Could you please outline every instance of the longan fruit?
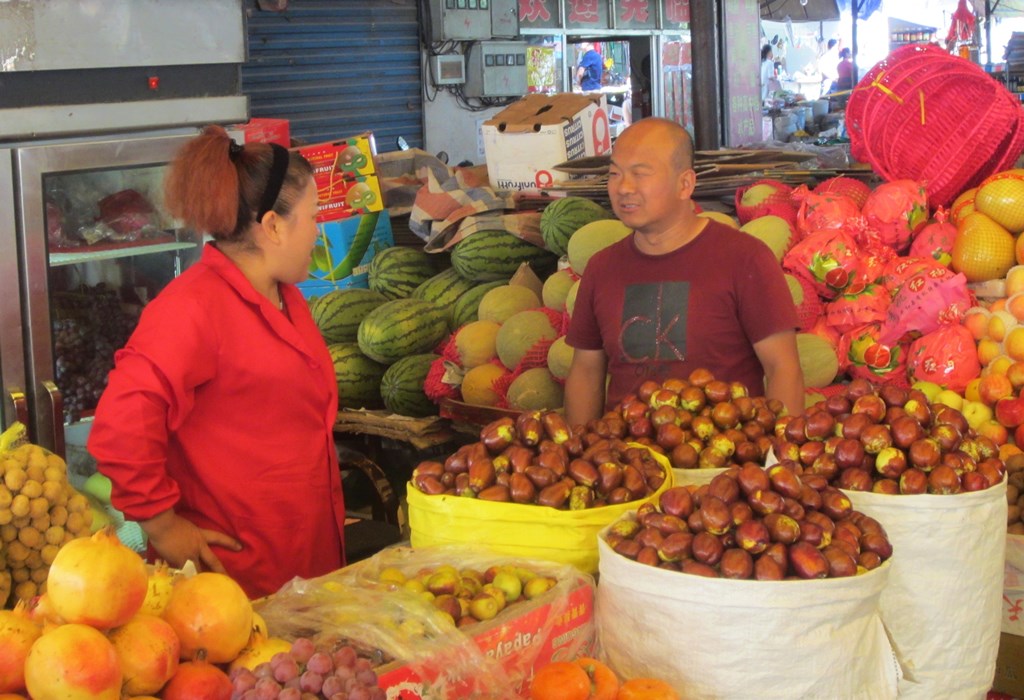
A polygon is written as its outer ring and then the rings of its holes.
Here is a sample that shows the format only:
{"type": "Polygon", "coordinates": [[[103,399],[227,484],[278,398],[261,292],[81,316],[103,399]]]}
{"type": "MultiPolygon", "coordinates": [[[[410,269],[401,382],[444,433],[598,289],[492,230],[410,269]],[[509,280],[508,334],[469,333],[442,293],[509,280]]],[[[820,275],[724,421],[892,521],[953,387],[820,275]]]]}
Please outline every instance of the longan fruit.
{"type": "Polygon", "coordinates": [[[50,504],[57,504],[64,490],[64,488],[62,484],[56,481],[50,480],[45,480],[42,485],[42,495],[50,504]]]}
{"type": "Polygon", "coordinates": [[[43,536],[41,532],[35,528],[30,526],[19,530],[18,541],[30,549],[39,549],[43,543],[43,536]]]}
{"type": "Polygon", "coordinates": [[[88,501],[84,495],[76,492],[72,495],[69,498],[67,506],[69,511],[74,512],[85,512],[88,508],[88,501]]]}
{"type": "Polygon", "coordinates": [[[1008,507],[1007,516],[1007,524],[1011,524],[1015,522],[1020,521],[1021,517],[1021,508],[1015,504],[1008,507]]]}
{"type": "Polygon", "coordinates": [[[58,545],[62,542],[65,532],[63,527],[55,525],[53,525],[45,531],[44,536],[45,542],[49,545],[58,545]]]}
{"type": "Polygon", "coordinates": [[[30,526],[32,520],[28,515],[20,517],[16,517],[11,521],[11,525],[20,531],[21,528],[30,526]]]}
{"type": "Polygon", "coordinates": [[[21,600],[28,601],[30,600],[39,594],[39,586],[34,582],[30,580],[19,583],[14,590],[14,595],[16,600],[21,600]]]}
{"type": "Polygon", "coordinates": [[[41,496],[31,499],[29,512],[31,517],[35,518],[47,515],[50,509],[50,504],[46,499],[41,496]]]}
{"type": "Polygon", "coordinates": [[[49,528],[51,524],[48,515],[43,517],[33,518],[31,521],[30,526],[43,533],[49,528]]]}
{"type": "Polygon", "coordinates": [[[13,499],[13,495],[9,489],[4,484],[0,484],[0,510],[9,508],[13,499]]]}
{"type": "Polygon", "coordinates": [[[51,565],[58,552],[60,547],[60,543],[55,544],[46,544],[40,551],[40,555],[44,564],[47,566],[51,565]]]}
{"type": "Polygon", "coordinates": [[[65,525],[66,534],[76,534],[81,532],[85,526],[85,518],[83,513],[79,512],[70,512],[65,525]]]}
{"type": "Polygon", "coordinates": [[[14,583],[19,583],[30,580],[30,570],[24,567],[18,567],[11,569],[11,576],[14,583]]]}
{"type": "Polygon", "coordinates": [[[53,481],[64,484],[66,476],[65,471],[61,468],[49,466],[44,471],[44,480],[53,481]]]}
{"type": "Polygon", "coordinates": [[[7,457],[0,462],[0,473],[5,473],[13,469],[17,469],[22,466],[14,459],[10,457],[7,457]]]}
{"type": "Polygon", "coordinates": [[[4,478],[4,482],[8,489],[13,493],[20,492],[27,480],[27,475],[25,471],[19,467],[5,471],[4,478]]]}
{"type": "Polygon", "coordinates": [[[1017,501],[1020,496],[1020,488],[1012,484],[1008,484],[1006,490],[1007,500],[1008,504],[1013,504],[1017,501]]]}
{"type": "Polygon", "coordinates": [[[30,502],[27,496],[19,493],[19,494],[13,497],[10,509],[12,515],[16,518],[24,517],[28,515],[29,511],[30,502]]]}
{"type": "Polygon", "coordinates": [[[41,482],[29,478],[22,487],[20,493],[31,499],[35,499],[41,497],[43,493],[43,487],[41,482]]]}
{"type": "Polygon", "coordinates": [[[41,447],[35,446],[38,448],[31,451],[28,457],[27,464],[27,468],[37,468],[43,471],[47,466],[47,454],[41,447]]]}
{"type": "Polygon", "coordinates": [[[11,542],[17,539],[18,529],[12,524],[0,525],[0,539],[5,543],[11,542]]]}
{"type": "Polygon", "coordinates": [[[62,505],[56,505],[51,508],[49,515],[52,526],[53,525],[60,526],[64,526],[66,523],[69,515],[67,509],[62,505]]]}
{"type": "Polygon", "coordinates": [[[26,558],[24,565],[31,570],[42,568],[44,568],[44,564],[39,551],[32,548],[26,558]]]}
{"type": "Polygon", "coordinates": [[[17,449],[11,453],[11,458],[22,468],[27,467],[28,457],[27,445],[17,449]]]}
{"type": "Polygon", "coordinates": [[[48,576],[49,568],[47,566],[33,569],[30,573],[30,579],[37,584],[41,584],[45,582],[48,576]]]}
{"type": "Polygon", "coordinates": [[[46,468],[59,470],[60,474],[62,475],[66,474],[66,463],[62,458],[55,454],[50,453],[46,457],[47,463],[46,468]]]}
{"type": "Polygon", "coordinates": [[[13,515],[9,508],[5,509],[0,509],[0,525],[6,525],[12,522],[13,518],[13,515]]]}
{"type": "Polygon", "coordinates": [[[27,477],[31,481],[35,481],[40,483],[45,480],[45,469],[38,465],[30,465],[25,469],[27,477]]]}
{"type": "Polygon", "coordinates": [[[29,554],[29,549],[23,544],[18,539],[9,543],[7,547],[7,555],[9,562],[21,564],[26,560],[29,554]]]}

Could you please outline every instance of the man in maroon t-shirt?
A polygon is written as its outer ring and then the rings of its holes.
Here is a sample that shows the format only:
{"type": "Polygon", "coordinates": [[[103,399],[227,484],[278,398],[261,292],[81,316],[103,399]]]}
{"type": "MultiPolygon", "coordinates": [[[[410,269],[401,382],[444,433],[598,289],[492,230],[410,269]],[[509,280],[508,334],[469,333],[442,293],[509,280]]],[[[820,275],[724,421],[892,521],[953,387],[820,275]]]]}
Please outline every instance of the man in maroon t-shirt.
{"type": "Polygon", "coordinates": [[[565,386],[566,418],[573,426],[598,416],[647,379],[686,378],[694,368],[708,368],[718,379],[743,382],[751,393],[780,399],[792,415],[803,413],[804,391],[795,338],[796,313],[783,273],[770,248],[754,237],[695,214],[691,198],[697,177],[692,167],[692,143],[684,127],[665,119],[647,118],[627,128],[617,140],[612,153],[608,190],[614,212],[635,233],[591,257],[581,281],[567,338],[575,353],[565,386]],[[605,376],[610,377],[606,393],[605,376]]]}

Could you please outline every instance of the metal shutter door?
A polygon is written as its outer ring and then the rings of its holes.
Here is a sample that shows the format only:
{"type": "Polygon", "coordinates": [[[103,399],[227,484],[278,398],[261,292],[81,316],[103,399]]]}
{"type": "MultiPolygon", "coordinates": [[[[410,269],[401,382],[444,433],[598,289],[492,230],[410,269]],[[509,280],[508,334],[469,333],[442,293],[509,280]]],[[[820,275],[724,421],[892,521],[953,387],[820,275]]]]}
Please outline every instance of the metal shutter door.
{"type": "Polygon", "coordinates": [[[366,131],[373,131],[379,152],[396,150],[396,138],[403,136],[411,147],[423,147],[423,137],[418,19],[415,0],[290,0],[285,12],[260,11],[254,0],[246,0],[248,57],[241,71],[243,92],[250,100],[250,116],[290,119],[291,137],[307,143],[321,142],[366,131]]]}

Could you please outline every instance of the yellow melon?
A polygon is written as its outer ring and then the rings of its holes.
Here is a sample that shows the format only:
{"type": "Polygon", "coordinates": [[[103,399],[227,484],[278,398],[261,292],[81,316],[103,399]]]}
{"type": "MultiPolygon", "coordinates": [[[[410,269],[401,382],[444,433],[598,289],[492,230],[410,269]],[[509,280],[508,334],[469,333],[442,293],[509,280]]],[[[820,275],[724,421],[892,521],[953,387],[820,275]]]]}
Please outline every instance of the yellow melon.
{"type": "Polygon", "coordinates": [[[963,273],[969,282],[979,282],[1003,278],[1016,261],[1014,237],[1002,226],[981,212],[975,212],[962,218],[957,226],[958,231],[951,253],[953,270],[963,273]]]}
{"type": "Polygon", "coordinates": [[[631,233],[631,229],[617,219],[608,219],[591,222],[578,229],[569,240],[567,254],[571,269],[578,275],[583,276],[588,261],[596,253],[626,237],[631,233]]]}
{"type": "Polygon", "coordinates": [[[574,352],[573,348],[567,344],[565,336],[561,336],[554,341],[548,349],[547,362],[547,367],[554,377],[564,380],[568,375],[574,352]]]}
{"type": "Polygon", "coordinates": [[[533,290],[523,285],[502,285],[488,291],[480,300],[477,315],[479,320],[489,320],[501,324],[520,311],[537,308],[542,305],[541,300],[533,290]]]}
{"type": "Polygon", "coordinates": [[[506,369],[493,363],[486,363],[470,369],[464,376],[461,386],[462,401],[469,404],[484,406],[497,406],[502,397],[494,390],[494,383],[507,373],[506,369]]]}
{"type": "Polygon", "coordinates": [[[521,374],[510,384],[506,398],[510,408],[521,410],[550,410],[562,407],[564,395],[562,385],[557,382],[546,367],[538,367],[527,370],[521,374]]]}
{"type": "Polygon", "coordinates": [[[558,337],[558,332],[545,312],[536,310],[526,310],[512,316],[503,323],[496,336],[496,353],[504,366],[514,370],[520,362],[544,340],[553,340],[558,337]]]}
{"type": "Polygon", "coordinates": [[[1024,232],[1024,170],[1007,170],[992,175],[978,186],[974,199],[974,206],[976,210],[986,215],[1012,233],[1024,232]]]}
{"type": "Polygon", "coordinates": [[[549,276],[543,285],[542,292],[542,301],[544,306],[560,312],[565,310],[565,301],[570,289],[576,280],[573,275],[568,269],[557,271],[549,276]]]}
{"type": "Polygon", "coordinates": [[[575,306],[579,285],[579,280],[577,280],[570,289],[565,300],[565,309],[571,318],[575,306]]]}
{"type": "Polygon", "coordinates": [[[469,369],[490,361],[496,356],[495,343],[500,324],[489,320],[479,320],[465,325],[456,332],[455,345],[461,364],[464,368],[469,369]]]}

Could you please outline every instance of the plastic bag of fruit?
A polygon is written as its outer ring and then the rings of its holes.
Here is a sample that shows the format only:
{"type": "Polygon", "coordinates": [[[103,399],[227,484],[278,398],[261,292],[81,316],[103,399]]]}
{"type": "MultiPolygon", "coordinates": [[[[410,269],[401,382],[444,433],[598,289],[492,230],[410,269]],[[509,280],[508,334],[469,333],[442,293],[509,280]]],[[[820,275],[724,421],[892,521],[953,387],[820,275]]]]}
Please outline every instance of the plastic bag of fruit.
{"type": "Polygon", "coordinates": [[[892,383],[902,386],[909,385],[906,374],[907,360],[907,344],[899,343],[888,345],[879,341],[880,323],[870,323],[843,334],[840,338],[837,350],[840,364],[838,369],[848,374],[850,378],[862,378],[877,383],[892,383]]]}
{"type": "Polygon", "coordinates": [[[256,607],[274,635],[288,638],[303,636],[319,641],[346,638],[379,650],[386,663],[376,669],[382,687],[403,689],[403,697],[442,698],[453,697],[516,698],[516,689],[526,686],[534,666],[549,662],[554,654],[569,659],[589,652],[595,635],[592,617],[594,579],[570,566],[500,555],[481,547],[456,546],[415,549],[403,546],[390,548],[365,561],[312,580],[295,580],[256,607]]]}
{"type": "Polygon", "coordinates": [[[819,230],[809,234],[787,252],[782,261],[784,270],[810,283],[821,297],[826,300],[834,299],[848,287],[856,274],[861,255],[861,251],[853,236],[843,228],[819,230]]]}
{"type": "Polygon", "coordinates": [[[891,495],[856,491],[846,492],[855,508],[883,523],[895,552],[888,584],[882,591],[880,601],[881,615],[905,675],[899,686],[900,698],[983,698],[991,686],[999,643],[1007,508],[1005,479],[999,485],[978,491],[950,494],[891,495]]]}
{"type": "Polygon", "coordinates": [[[913,341],[909,347],[907,371],[911,382],[925,381],[933,382],[958,393],[963,392],[970,381],[979,376],[981,369],[973,336],[967,328],[958,324],[947,324],[913,341]]]}
{"type": "Polygon", "coordinates": [[[906,280],[894,295],[880,330],[879,340],[887,344],[914,339],[930,332],[945,324],[959,324],[966,311],[974,305],[975,301],[967,286],[967,278],[961,273],[955,273],[944,267],[939,266],[918,273],[906,280]]]}
{"type": "MultiPolygon", "coordinates": [[[[698,537],[714,538],[710,528],[695,535],[681,532],[664,537],[654,559],[673,558],[672,538],[690,538],[691,559],[683,560],[681,572],[645,562],[642,553],[633,560],[620,539],[613,549],[611,536],[625,525],[638,522],[635,512],[610,526],[600,536],[600,581],[597,612],[601,647],[610,665],[626,677],[641,675],[654,668],[683,697],[691,699],[738,697],[785,698],[812,697],[894,698],[899,675],[877,605],[890,573],[888,561],[861,575],[848,575],[857,568],[851,557],[846,575],[839,578],[804,577],[801,581],[782,580],[786,574],[780,567],[772,580],[762,580],[761,565],[775,560],[765,552],[753,565],[755,578],[746,579],[725,571],[729,555],[748,552],[739,543],[746,534],[733,530],[737,544],[720,556],[721,573],[697,561],[712,561],[698,544],[698,537]]],[[[797,560],[796,549],[810,547],[815,555],[824,558],[808,541],[793,542],[788,558],[797,560]]],[[[643,537],[652,526],[648,515],[636,538],[643,537]]],[[[766,523],[754,517],[743,524],[766,523]]],[[[668,509],[657,517],[671,519],[668,509]]],[[[694,512],[705,514],[703,505],[694,512]]]]}

